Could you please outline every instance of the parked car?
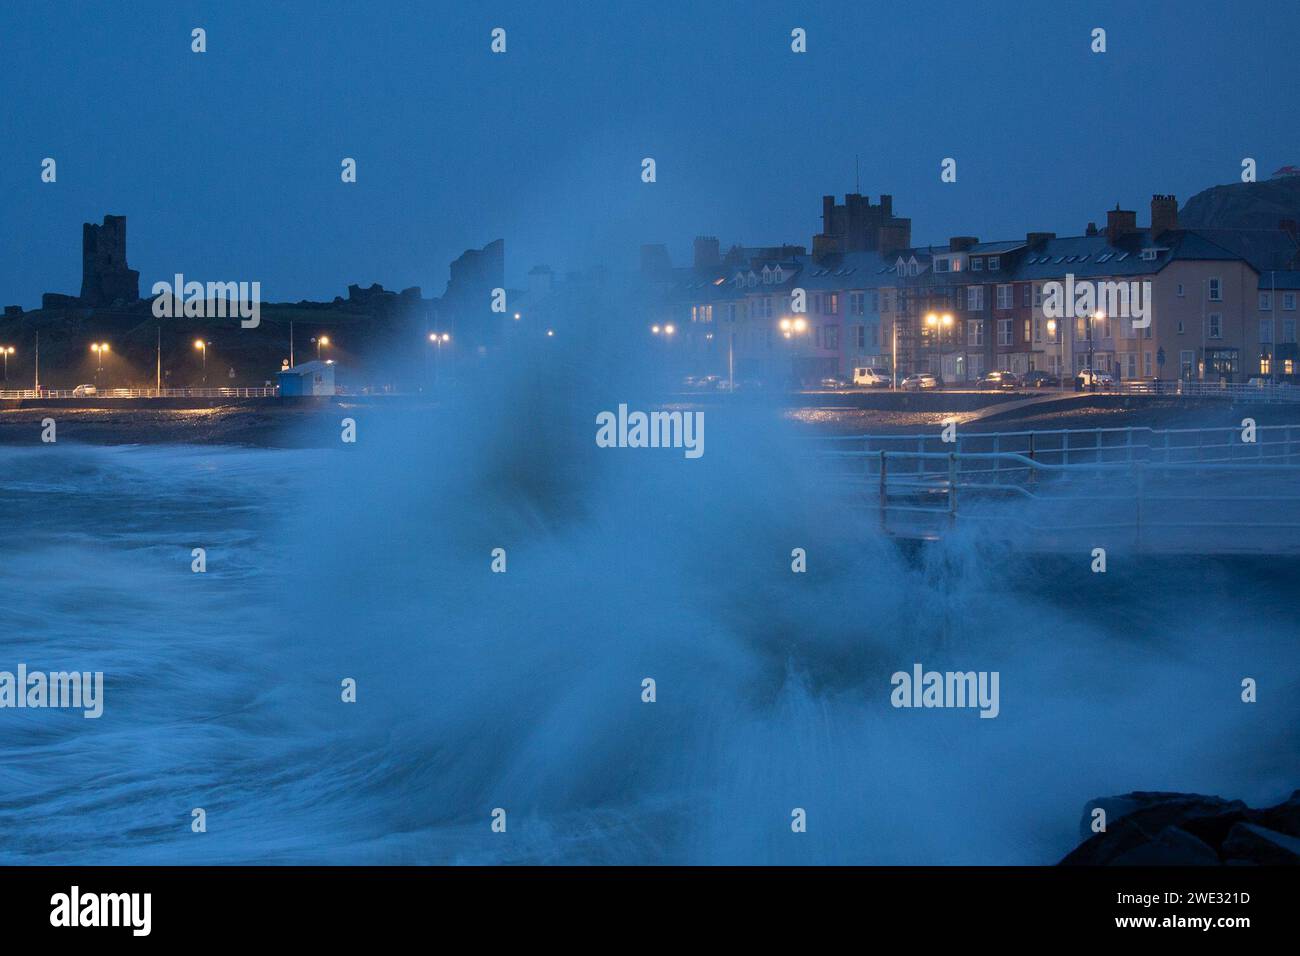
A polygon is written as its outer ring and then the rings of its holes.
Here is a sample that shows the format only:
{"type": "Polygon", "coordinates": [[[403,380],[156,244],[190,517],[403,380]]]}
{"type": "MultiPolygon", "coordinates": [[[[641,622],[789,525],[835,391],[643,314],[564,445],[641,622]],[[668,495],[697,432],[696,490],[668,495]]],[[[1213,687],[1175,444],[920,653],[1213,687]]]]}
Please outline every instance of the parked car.
{"type": "Polygon", "coordinates": [[[1094,388],[1109,388],[1114,386],[1115,382],[1113,377],[1108,373],[1085,369],[1077,373],[1075,379],[1075,390],[1079,391],[1094,388]]]}
{"type": "Polygon", "coordinates": [[[73,395],[78,397],[85,396],[95,396],[97,393],[97,387],[92,384],[83,384],[75,387],[73,391],[73,395]]]}
{"type": "Polygon", "coordinates": [[[985,373],[976,383],[976,387],[983,389],[1009,389],[1019,387],[1021,383],[1019,378],[1012,372],[1000,370],[996,370],[985,373]]]}
{"type": "Polygon", "coordinates": [[[877,367],[858,367],[853,370],[853,384],[871,387],[885,387],[891,385],[892,377],[887,369],[877,367]]]}
{"type": "Polygon", "coordinates": [[[844,379],[833,376],[829,376],[821,379],[820,383],[820,387],[824,389],[839,389],[847,387],[848,383],[844,379]]]}
{"type": "Polygon", "coordinates": [[[915,373],[904,378],[900,385],[903,390],[921,390],[939,388],[943,381],[936,375],[932,373],[915,373]]]}
{"type": "Polygon", "coordinates": [[[1022,380],[1025,387],[1036,388],[1050,388],[1059,387],[1061,382],[1059,377],[1043,370],[1032,370],[1024,375],[1022,380]]]}

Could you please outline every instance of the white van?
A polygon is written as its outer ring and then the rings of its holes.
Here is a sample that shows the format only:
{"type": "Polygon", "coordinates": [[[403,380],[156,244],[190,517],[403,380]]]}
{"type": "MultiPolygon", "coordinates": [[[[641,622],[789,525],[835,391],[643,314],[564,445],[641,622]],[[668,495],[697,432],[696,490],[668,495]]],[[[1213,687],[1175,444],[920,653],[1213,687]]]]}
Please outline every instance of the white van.
{"type": "Polygon", "coordinates": [[[874,387],[887,386],[891,384],[891,377],[887,369],[877,367],[858,367],[853,369],[853,384],[874,387]]]}

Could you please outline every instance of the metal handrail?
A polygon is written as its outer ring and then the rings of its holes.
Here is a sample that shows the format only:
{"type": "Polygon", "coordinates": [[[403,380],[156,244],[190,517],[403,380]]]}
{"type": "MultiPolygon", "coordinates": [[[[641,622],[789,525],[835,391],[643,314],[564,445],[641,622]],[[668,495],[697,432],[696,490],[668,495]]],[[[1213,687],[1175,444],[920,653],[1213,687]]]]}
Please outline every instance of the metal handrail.
{"type": "Polygon", "coordinates": [[[0,390],[0,399],[99,398],[119,399],[127,398],[180,397],[276,397],[279,391],[277,386],[263,387],[211,387],[189,388],[130,388],[96,389],[92,395],[73,389],[43,389],[0,390]]]}
{"type": "Polygon", "coordinates": [[[874,463],[874,469],[842,476],[864,490],[875,483],[881,529],[895,536],[931,538],[962,521],[1011,523],[1045,529],[1007,507],[1012,500],[1043,509],[1037,517],[1050,519],[1049,533],[1054,536],[1118,532],[1137,549],[1154,550],[1187,545],[1176,537],[1190,533],[1208,552],[1300,553],[1300,506],[1300,461],[1281,463],[1255,459],[1232,461],[1094,461],[1086,463],[1049,463],[1019,452],[857,451],[826,451],[825,456],[839,462],[855,458],[874,463]],[[1186,481],[1170,488],[1169,481],[1188,475],[1229,476],[1242,479],[1250,488],[1246,494],[1219,487],[1200,495],[1186,495],[1186,481]],[[1198,501],[1218,510],[1199,517],[1186,505],[1198,501]],[[998,480],[987,480],[993,469],[968,467],[972,464],[997,466],[998,480]],[[1259,531],[1275,531],[1272,539],[1260,539],[1259,531]],[[1087,518],[1075,519],[1081,505],[1087,518]],[[1223,509],[1236,516],[1223,521],[1223,509]],[[1101,480],[1106,493],[1096,493],[1101,480]]]}

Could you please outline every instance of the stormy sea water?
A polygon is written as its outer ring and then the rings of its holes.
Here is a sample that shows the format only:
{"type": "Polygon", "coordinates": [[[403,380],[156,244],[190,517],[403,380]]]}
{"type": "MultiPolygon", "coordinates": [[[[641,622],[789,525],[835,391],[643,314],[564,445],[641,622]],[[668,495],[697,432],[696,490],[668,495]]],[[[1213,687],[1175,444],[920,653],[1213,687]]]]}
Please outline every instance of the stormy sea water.
{"type": "Polygon", "coordinates": [[[0,448],[5,554],[0,570],[1,669],[104,671],[104,716],[94,721],[73,710],[0,710],[0,863],[695,863],[1041,864],[1055,862],[1079,841],[1079,819],[1089,797],[1138,789],[1202,791],[1269,805],[1300,785],[1293,565],[1275,561],[1133,560],[1094,576],[1085,560],[1027,558],[962,537],[908,552],[881,538],[870,511],[827,493],[794,425],[756,405],[708,413],[705,455],[690,461],[677,449],[597,449],[594,413],[623,401],[552,377],[464,390],[427,414],[354,409],[357,442],[319,449],[70,445],[0,448]],[[928,669],[1000,672],[1000,715],[982,720],[974,709],[894,709],[889,676],[916,663],[928,669]],[[1259,680],[1259,703],[1240,702],[1240,680],[1259,680]],[[791,549],[806,549],[808,572],[791,573],[791,549]],[[192,550],[206,548],[207,573],[191,572],[192,550]],[[506,549],[507,573],[491,572],[492,549],[506,549]],[[807,833],[791,832],[792,809],[807,811],[807,833]],[[206,810],[206,833],[191,832],[193,809],[206,810]],[[506,833],[492,832],[493,809],[506,810],[506,833]],[[341,700],[343,679],[356,680],[356,703],[341,700]],[[645,677],[656,680],[656,701],[642,702],[645,677]]]}

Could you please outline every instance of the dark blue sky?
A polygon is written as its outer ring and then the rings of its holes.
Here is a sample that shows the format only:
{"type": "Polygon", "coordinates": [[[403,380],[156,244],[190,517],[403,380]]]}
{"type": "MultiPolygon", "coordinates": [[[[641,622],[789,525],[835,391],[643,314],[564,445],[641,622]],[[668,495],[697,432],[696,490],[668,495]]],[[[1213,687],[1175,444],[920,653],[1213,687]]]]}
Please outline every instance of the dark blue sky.
{"type": "Polygon", "coordinates": [[[1175,192],[1181,201],[1208,185],[1236,181],[1242,156],[1257,158],[1261,177],[1300,158],[1293,105],[1300,17],[1296,2],[766,3],[213,3],[51,4],[7,1],[0,9],[0,300],[35,308],[43,291],[79,291],[81,223],[111,213],[128,215],[131,265],[142,272],[142,289],[177,270],[199,279],[259,280],[271,301],[333,297],[351,281],[442,292],[449,260],[470,246],[505,237],[509,280],[519,282],[530,266],[633,265],[640,242],[665,242],[680,263],[698,232],[749,243],[807,242],[819,227],[820,195],[852,190],[858,152],[863,192],[893,194],[897,213],[913,217],[915,242],[943,241],[953,233],[1005,239],[1035,228],[1075,234],[1117,201],[1145,216],[1151,192],[1175,192]],[[508,30],[508,53],[491,55],[488,34],[497,25],[508,30]],[[938,163],[947,155],[958,159],[958,183],[941,184],[938,163]],[[1108,31],[1108,53],[1091,54],[1089,33],[1097,25],[1108,31]],[[340,160],[357,158],[359,183],[340,183],[340,160]],[[190,53],[190,29],[208,29],[208,53],[190,53]],[[790,29],[807,29],[809,53],[790,53],[790,29]],[[58,160],[58,183],[40,183],[40,161],[58,160]],[[657,160],[658,183],[640,183],[643,156],[657,160]]]}

